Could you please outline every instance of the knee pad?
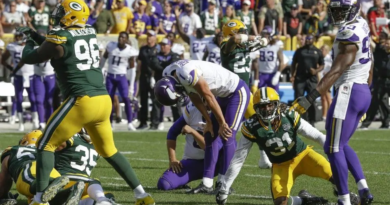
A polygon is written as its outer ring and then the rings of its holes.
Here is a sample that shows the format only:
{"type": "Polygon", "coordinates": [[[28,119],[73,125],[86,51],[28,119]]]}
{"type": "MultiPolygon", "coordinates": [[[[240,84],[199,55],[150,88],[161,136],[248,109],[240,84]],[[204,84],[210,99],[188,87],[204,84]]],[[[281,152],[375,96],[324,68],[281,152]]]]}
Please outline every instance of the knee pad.
{"type": "Polygon", "coordinates": [[[158,182],[157,187],[159,190],[171,190],[174,188],[172,188],[170,183],[165,179],[161,177],[158,182]]]}

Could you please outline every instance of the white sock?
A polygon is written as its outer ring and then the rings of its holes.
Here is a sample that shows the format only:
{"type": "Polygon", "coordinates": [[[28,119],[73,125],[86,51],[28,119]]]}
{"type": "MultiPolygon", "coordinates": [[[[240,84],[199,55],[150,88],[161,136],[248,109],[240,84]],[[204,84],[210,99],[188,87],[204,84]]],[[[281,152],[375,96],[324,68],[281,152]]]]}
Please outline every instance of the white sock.
{"type": "Polygon", "coordinates": [[[80,201],[78,205],[93,205],[95,201],[93,199],[89,198],[85,199],[84,199],[80,201]]]}
{"type": "Polygon", "coordinates": [[[89,186],[87,191],[89,196],[94,200],[97,201],[101,201],[101,200],[106,198],[104,193],[103,189],[100,184],[93,184],[89,186]]]}
{"type": "Polygon", "coordinates": [[[302,203],[302,199],[298,196],[290,196],[291,204],[289,202],[288,205],[301,205],[302,203]]]}
{"type": "Polygon", "coordinates": [[[213,186],[213,179],[205,177],[203,177],[203,181],[202,179],[204,185],[207,187],[209,187],[209,188],[213,186]]]}
{"type": "Polygon", "coordinates": [[[41,199],[42,193],[43,192],[36,192],[36,193],[34,197],[34,201],[39,202],[37,203],[42,203],[41,199]]]}
{"type": "Polygon", "coordinates": [[[147,196],[147,194],[144,190],[142,186],[143,185],[140,185],[138,186],[133,190],[136,198],[143,198],[147,196]]]}
{"type": "Polygon", "coordinates": [[[224,179],[224,175],[220,174],[218,174],[218,178],[217,181],[222,182],[224,179]]]}
{"type": "Polygon", "coordinates": [[[367,183],[365,179],[361,179],[357,184],[358,188],[358,190],[367,189],[368,189],[368,187],[367,183]]]}
{"type": "Polygon", "coordinates": [[[351,205],[350,199],[350,195],[348,194],[344,194],[346,195],[339,195],[338,198],[343,204],[344,205],[351,205]]]}
{"type": "Polygon", "coordinates": [[[19,124],[22,125],[24,124],[23,113],[19,113],[17,114],[19,119],[19,124]]]}

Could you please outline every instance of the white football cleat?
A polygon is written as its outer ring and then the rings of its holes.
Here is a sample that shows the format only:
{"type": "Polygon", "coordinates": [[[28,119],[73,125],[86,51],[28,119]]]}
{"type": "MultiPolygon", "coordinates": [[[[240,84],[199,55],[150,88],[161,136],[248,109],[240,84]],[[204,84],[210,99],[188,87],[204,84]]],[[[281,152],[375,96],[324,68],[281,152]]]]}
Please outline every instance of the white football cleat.
{"type": "Polygon", "coordinates": [[[19,124],[19,126],[18,131],[23,132],[25,130],[24,125],[25,124],[19,124]]]}
{"type": "Polygon", "coordinates": [[[157,129],[161,131],[165,130],[164,129],[164,123],[162,122],[160,123],[159,124],[157,129]]]}
{"type": "Polygon", "coordinates": [[[15,124],[16,120],[16,116],[14,115],[13,115],[9,117],[9,124],[13,124],[11,125],[15,124]]]}

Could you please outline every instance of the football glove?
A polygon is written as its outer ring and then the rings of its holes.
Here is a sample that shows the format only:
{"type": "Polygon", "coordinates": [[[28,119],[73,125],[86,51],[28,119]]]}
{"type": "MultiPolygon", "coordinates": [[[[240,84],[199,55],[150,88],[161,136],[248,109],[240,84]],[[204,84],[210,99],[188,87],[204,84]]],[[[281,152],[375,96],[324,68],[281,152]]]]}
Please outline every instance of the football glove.
{"type": "Polygon", "coordinates": [[[297,98],[293,103],[289,110],[291,111],[294,110],[301,114],[305,113],[308,109],[313,103],[320,95],[320,94],[315,88],[310,94],[305,97],[303,96],[297,98]]]}
{"type": "Polygon", "coordinates": [[[271,82],[273,86],[274,84],[274,86],[277,85],[279,83],[281,72],[279,71],[277,71],[273,77],[271,82]]]}
{"type": "Polygon", "coordinates": [[[265,38],[260,37],[262,36],[256,36],[256,37],[253,41],[249,41],[247,44],[248,49],[252,52],[255,51],[256,51],[266,46],[267,46],[268,42],[269,41],[265,38]]]}
{"type": "Polygon", "coordinates": [[[229,192],[224,190],[220,189],[216,195],[216,201],[218,205],[222,205],[226,204],[229,192]]]}

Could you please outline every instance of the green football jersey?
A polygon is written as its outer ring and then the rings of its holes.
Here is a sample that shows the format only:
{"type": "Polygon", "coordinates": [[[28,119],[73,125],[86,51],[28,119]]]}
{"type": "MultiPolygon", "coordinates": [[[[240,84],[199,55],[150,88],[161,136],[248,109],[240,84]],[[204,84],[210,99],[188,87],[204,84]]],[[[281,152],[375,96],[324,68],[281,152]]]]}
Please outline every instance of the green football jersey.
{"type": "Polygon", "coordinates": [[[249,140],[257,144],[261,150],[265,151],[269,159],[273,163],[281,163],[290,160],[294,158],[300,153],[305,150],[307,146],[300,138],[297,134],[297,130],[300,125],[300,115],[293,111],[282,115],[279,127],[277,130],[269,130],[268,125],[259,120],[256,116],[253,116],[249,119],[245,121],[241,129],[243,136],[249,140]]]}
{"type": "Polygon", "coordinates": [[[31,23],[33,27],[37,30],[42,30],[46,32],[47,32],[49,28],[50,12],[48,7],[46,5],[41,13],[34,7],[36,6],[31,6],[30,10],[28,11],[28,15],[29,15],[31,19],[31,23]]]}
{"type": "Polygon", "coordinates": [[[250,65],[251,65],[250,51],[246,48],[239,47],[237,46],[235,50],[227,54],[223,53],[222,49],[225,45],[229,39],[230,38],[227,38],[222,41],[221,46],[221,53],[220,53],[222,65],[225,68],[235,73],[249,86],[249,83],[251,71],[250,65]]]}
{"type": "Polygon", "coordinates": [[[54,68],[56,75],[56,79],[64,99],[70,96],[83,96],[88,95],[89,97],[107,94],[106,88],[103,82],[103,76],[101,68],[99,66],[99,48],[97,42],[96,33],[94,28],[88,25],[83,28],[73,29],[68,29],[56,28],[50,31],[46,38],[46,41],[61,45],[64,50],[64,56],[58,59],[51,59],[51,64],[54,68]]]}
{"type": "Polygon", "coordinates": [[[16,183],[17,180],[20,173],[25,166],[27,164],[33,161],[35,161],[36,157],[37,150],[35,147],[27,146],[12,146],[14,147],[9,147],[5,150],[3,152],[1,156],[1,162],[3,162],[4,158],[8,156],[9,156],[8,163],[8,170],[11,176],[15,183],[16,183]]]}
{"type": "Polygon", "coordinates": [[[95,149],[93,145],[89,143],[77,134],[67,141],[67,147],[60,151],[55,152],[55,169],[62,175],[81,175],[89,178],[93,169],[97,164],[98,154],[95,149]]]}
{"type": "Polygon", "coordinates": [[[248,12],[248,14],[244,14],[243,12],[239,11],[236,16],[236,18],[244,23],[247,28],[248,33],[251,33],[252,25],[252,21],[254,21],[254,13],[251,11],[248,12]]]}

